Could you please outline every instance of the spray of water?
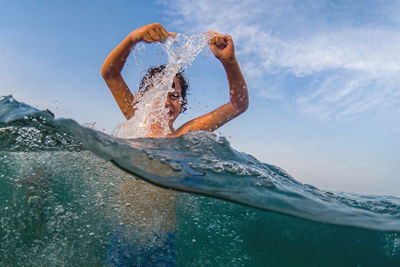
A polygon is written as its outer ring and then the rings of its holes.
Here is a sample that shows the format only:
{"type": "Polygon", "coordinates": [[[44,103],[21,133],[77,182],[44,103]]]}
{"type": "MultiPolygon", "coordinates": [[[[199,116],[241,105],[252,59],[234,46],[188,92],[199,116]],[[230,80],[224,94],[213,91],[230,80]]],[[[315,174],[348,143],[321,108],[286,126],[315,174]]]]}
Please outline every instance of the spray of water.
{"type": "Polygon", "coordinates": [[[177,73],[185,70],[190,67],[198,55],[206,45],[211,36],[209,33],[203,33],[190,36],[179,34],[173,38],[169,38],[166,42],[158,44],[167,56],[168,61],[164,70],[147,80],[143,86],[145,87],[150,86],[148,92],[141,94],[136,92],[136,96],[139,100],[135,107],[135,115],[129,120],[121,124],[114,130],[113,135],[122,138],[134,138],[152,136],[152,131],[151,126],[158,123],[163,130],[162,135],[165,136],[170,133],[169,122],[169,110],[164,106],[169,92],[173,91],[172,85],[173,79],[177,73]]]}

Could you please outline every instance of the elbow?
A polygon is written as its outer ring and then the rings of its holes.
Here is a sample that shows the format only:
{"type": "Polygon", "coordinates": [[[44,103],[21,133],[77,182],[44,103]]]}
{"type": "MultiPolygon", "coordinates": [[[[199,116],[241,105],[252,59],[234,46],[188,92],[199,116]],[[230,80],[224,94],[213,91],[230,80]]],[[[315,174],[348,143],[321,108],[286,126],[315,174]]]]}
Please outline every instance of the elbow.
{"type": "Polygon", "coordinates": [[[101,70],[101,74],[102,76],[105,80],[111,77],[110,70],[109,72],[109,67],[105,64],[103,64],[101,70]]]}
{"type": "Polygon", "coordinates": [[[114,64],[110,62],[107,62],[107,59],[103,64],[101,70],[101,74],[104,79],[107,80],[111,79],[117,76],[117,75],[121,73],[113,67],[114,64]]]}
{"type": "Polygon", "coordinates": [[[247,96],[241,98],[235,103],[234,104],[237,114],[236,116],[237,116],[245,112],[248,108],[249,104],[249,100],[247,96]]]}

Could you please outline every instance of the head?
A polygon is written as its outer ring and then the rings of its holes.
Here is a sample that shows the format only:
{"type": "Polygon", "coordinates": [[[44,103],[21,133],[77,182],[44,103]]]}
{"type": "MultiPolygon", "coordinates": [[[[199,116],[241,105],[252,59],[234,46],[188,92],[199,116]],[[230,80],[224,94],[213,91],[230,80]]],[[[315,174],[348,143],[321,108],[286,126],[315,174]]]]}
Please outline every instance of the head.
{"type": "MultiPolygon", "coordinates": [[[[180,114],[186,110],[187,98],[188,81],[184,77],[180,71],[175,76],[172,82],[171,86],[174,91],[168,92],[167,99],[165,103],[165,108],[169,109],[170,122],[173,123],[180,114]]],[[[151,83],[148,82],[153,76],[164,71],[166,65],[161,65],[159,66],[150,68],[147,72],[142,79],[140,86],[139,92],[142,94],[146,93],[149,90],[151,90],[151,83]]]]}

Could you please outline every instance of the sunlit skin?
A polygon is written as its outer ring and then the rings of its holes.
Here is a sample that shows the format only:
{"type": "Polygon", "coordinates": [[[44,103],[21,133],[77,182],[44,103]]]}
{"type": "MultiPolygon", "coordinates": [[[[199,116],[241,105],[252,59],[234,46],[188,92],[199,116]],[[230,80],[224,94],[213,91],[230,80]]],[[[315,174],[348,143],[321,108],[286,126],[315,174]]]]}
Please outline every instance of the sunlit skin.
{"type": "MultiPolygon", "coordinates": [[[[211,112],[187,122],[177,129],[173,129],[173,123],[182,111],[182,109],[179,99],[175,96],[181,94],[181,89],[177,78],[174,79],[175,91],[168,94],[165,107],[170,109],[169,115],[170,117],[169,121],[170,133],[167,137],[175,137],[190,132],[202,130],[209,131],[213,131],[232,119],[244,112],[247,108],[249,104],[247,86],[235,56],[233,39],[229,35],[221,34],[210,31],[213,36],[209,42],[209,46],[216,58],[220,60],[226,72],[229,84],[230,101],[211,112]]],[[[143,41],[147,43],[159,42],[163,42],[169,38],[177,35],[172,32],[168,32],[158,23],[146,25],[131,32],[109,55],[103,64],[101,72],[103,77],[111,91],[121,110],[127,119],[131,118],[135,115],[134,103],[137,101],[122,77],[121,72],[128,56],[137,43],[143,41]]],[[[160,129],[160,124],[151,126],[152,133],[150,137],[158,137],[162,135],[164,129],[160,129]]]]}
{"type": "MultiPolygon", "coordinates": [[[[232,38],[228,35],[220,34],[210,31],[213,36],[209,42],[209,46],[213,52],[214,56],[221,62],[226,72],[229,84],[230,101],[211,112],[187,122],[175,130],[173,124],[183,109],[181,100],[182,90],[179,80],[175,77],[171,83],[173,90],[168,93],[165,107],[168,111],[169,119],[168,129],[170,133],[167,137],[176,137],[186,133],[200,130],[213,131],[245,111],[249,104],[247,87],[234,53],[234,44],[232,38]]],[[[151,229],[151,231],[171,231],[175,230],[174,191],[162,189],[139,180],[130,180],[121,184],[121,196],[124,202],[132,203],[128,208],[123,220],[134,225],[138,228],[145,227],[154,227],[159,229],[151,229]],[[160,221],[160,217],[163,222],[162,226],[154,226],[155,222],[160,221]]],[[[134,106],[137,101],[122,77],[121,72],[128,56],[138,42],[144,42],[149,43],[165,41],[169,38],[177,35],[172,32],[167,32],[158,22],[144,26],[133,31],[110,53],[103,64],[101,72],[104,79],[126,119],[132,118],[135,114],[134,106]]],[[[152,134],[147,137],[163,137],[165,132],[160,123],[155,123],[150,126],[152,134]]],[[[152,168],[150,163],[146,166],[152,169],[153,173],[158,168],[152,168]]],[[[145,94],[152,92],[150,88],[145,94]]]]}

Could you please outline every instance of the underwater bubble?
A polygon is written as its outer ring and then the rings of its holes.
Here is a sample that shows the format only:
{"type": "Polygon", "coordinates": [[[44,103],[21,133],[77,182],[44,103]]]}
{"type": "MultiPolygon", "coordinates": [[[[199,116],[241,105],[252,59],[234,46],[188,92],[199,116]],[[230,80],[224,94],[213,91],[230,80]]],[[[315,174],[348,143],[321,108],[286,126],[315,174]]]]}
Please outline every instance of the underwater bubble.
{"type": "Polygon", "coordinates": [[[144,149],[141,151],[148,155],[153,153],[152,152],[150,149],[144,148],[146,149],[144,149]]]}
{"type": "Polygon", "coordinates": [[[215,160],[211,157],[207,156],[203,156],[199,159],[205,163],[211,163],[215,160]]]}
{"type": "Polygon", "coordinates": [[[28,202],[31,206],[32,205],[39,203],[40,198],[37,196],[32,196],[28,198],[28,202]]]}
{"type": "Polygon", "coordinates": [[[55,207],[55,212],[58,213],[63,213],[64,211],[64,209],[62,205],[59,205],[55,207]]]}
{"type": "Polygon", "coordinates": [[[225,171],[231,174],[237,174],[239,170],[238,167],[233,165],[234,166],[227,166],[225,167],[225,171]]]}
{"type": "Polygon", "coordinates": [[[192,148],[192,152],[196,154],[202,154],[203,152],[203,150],[198,148],[194,148],[193,150],[192,148]]]}
{"type": "Polygon", "coordinates": [[[203,170],[207,170],[211,168],[210,167],[204,164],[200,164],[196,167],[203,170]]]}
{"type": "Polygon", "coordinates": [[[224,170],[225,171],[232,174],[237,174],[238,170],[239,170],[237,164],[232,163],[228,162],[229,163],[224,163],[223,162],[222,167],[224,170]]]}
{"type": "Polygon", "coordinates": [[[385,254],[390,257],[393,257],[400,254],[400,235],[395,233],[391,233],[389,234],[385,234],[383,235],[384,239],[385,244],[386,243],[383,249],[385,254]]]}
{"type": "Polygon", "coordinates": [[[179,164],[175,162],[171,162],[170,165],[171,168],[175,171],[181,171],[182,169],[182,168],[179,164]]]}
{"type": "Polygon", "coordinates": [[[223,173],[224,172],[224,168],[223,168],[220,166],[213,166],[211,170],[216,173],[223,173]]]}
{"type": "Polygon", "coordinates": [[[252,168],[248,168],[248,170],[250,174],[250,175],[255,176],[260,176],[262,175],[261,171],[257,170],[259,169],[252,168]]]}
{"type": "Polygon", "coordinates": [[[228,143],[227,139],[225,137],[221,136],[220,136],[217,141],[218,144],[224,144],[228,143]]]}
{"type": "Polygon", "coordinates": [[[258,187],[271,188],[272,188],[276,187],[274,183],[273,182],[269,180],[264,179],[262,180],[257,181],[254,185],[258,187]]]}

